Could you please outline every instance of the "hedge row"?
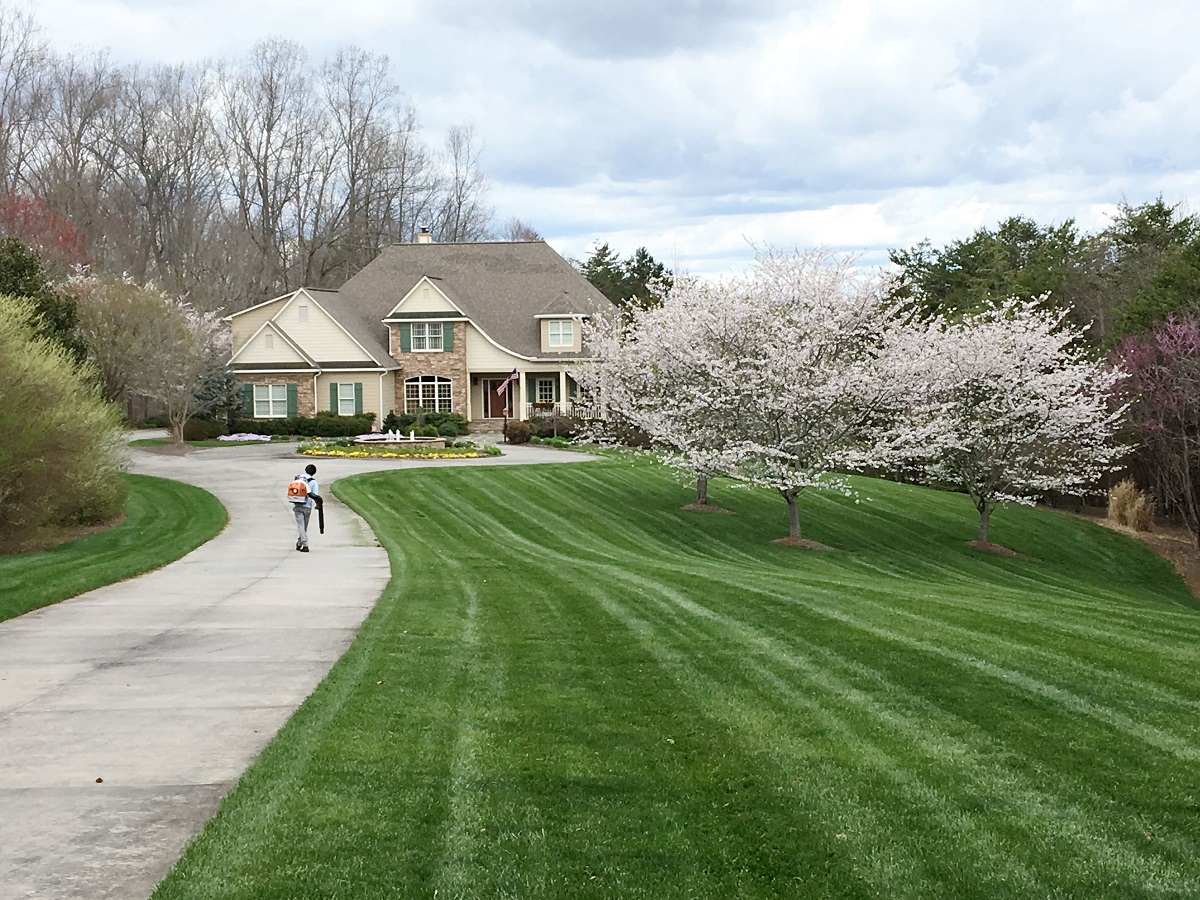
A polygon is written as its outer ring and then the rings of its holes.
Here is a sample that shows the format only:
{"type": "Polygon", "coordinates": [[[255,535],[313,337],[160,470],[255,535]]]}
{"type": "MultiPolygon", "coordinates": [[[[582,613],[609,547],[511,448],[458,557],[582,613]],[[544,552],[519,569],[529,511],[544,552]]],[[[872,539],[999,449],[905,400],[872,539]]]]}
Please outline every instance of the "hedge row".
{"type": "Polygon", "coordinates": [[[230,433],[248,433],[278,435],[294,435],[308,437],[330,437],[353,436],[370,432],[372,419],[365,416],[334,416],[322,415],[314,417],[305,417],[301,416],[281,419],[255,419],[239,418],[232,421],[230,427],[230,433]]]}

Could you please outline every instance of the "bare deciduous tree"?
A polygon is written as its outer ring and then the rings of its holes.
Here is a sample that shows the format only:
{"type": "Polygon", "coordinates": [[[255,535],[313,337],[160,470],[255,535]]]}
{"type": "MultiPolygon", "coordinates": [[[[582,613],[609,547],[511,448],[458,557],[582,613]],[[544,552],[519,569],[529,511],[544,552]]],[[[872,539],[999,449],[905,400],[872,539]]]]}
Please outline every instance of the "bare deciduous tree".
{"type": "Polygon", "coordinates": [[[462,242],[479,240],[485,236],[492,212],[485,202],[486,180],[479,166],[481,150],[476,140],[473,126],[456,126],[450,130],[445,146],[448,180],[432,231],[436,239],[443,242],[462,242]]]}
{"type": "Polygon", "coordinates": [[[413,240],[419,228],[428,227],[443,241],[481,240],[490,232],[491,214],[474,131],[468,127],[452,128],[443,153],[432,152],[421,136],[415,108],[404,104],[385,57],[351,47],[314,66],[299,45],[283,40],[266,41],[239,59],[183,66],[115,67],[104,54],[56,56],[41,38],[34,20],[0,0],[0,155],[7,194],[15,187],[71,221],[87,242],[97,271],[158,284],[201,309],[237,310],[299,285],[335,288],[372,260],[387,243],[413,240]]]}
{"type": "Polygon", "coordinates": [[[29,155],[40,139],[46,96],[46,68],[50,56],[48,47],[31,15],[14,8],[0,5],[0,186],[7,195],[22,186],[29,163],[29,155]]]}

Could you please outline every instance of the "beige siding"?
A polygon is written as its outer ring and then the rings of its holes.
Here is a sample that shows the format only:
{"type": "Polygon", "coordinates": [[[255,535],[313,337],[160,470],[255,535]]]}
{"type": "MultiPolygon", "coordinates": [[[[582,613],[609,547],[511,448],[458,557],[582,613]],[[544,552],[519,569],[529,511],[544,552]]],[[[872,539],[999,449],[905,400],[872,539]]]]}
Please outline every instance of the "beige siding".
{"type": "Polygon", "coordinates": [[[381,379],[379,373],[373,372],[322,373],[316,380],[316,403],[318,411],[330,409],[330,385],[361,383],[363,387],[363,401],[362,408],[364,413],[375,412],[377,424],[392,410],[391,402],[394,395],[393,374],[384,374],[381,393],[381,379]]]}
{"type": "Polygon", "coordinates": [[[255,337],[241,350],[236,359],[239,365],[258,364],[262,365],[305,362],[304,358],[290,345],[284,337],[267,329],[255,337]],[[267,336],[273,336],[273,348],[267,349],[267,336]]]}
{"type": "Polygon", "coordinates": [[[274,318],[273,322],[313,359],[317,361],[350,361],[366,359],[366,354],[334,320],[323,311],[311,297],[301,293],[294,296],[274,318]],[[300,307],[307,307],[307,321],[300,322],[300,307]]]}
{"type": "Polygon", "coordinates": [[[581,352],[581,323],[576,320],[567,319],[555,320],[543,319],[539,320],[540,326],[541,352],[549,354],[558,353],[581,352]],[[570,346],[562,347],[552,347],[549,342],[549,326],[551,321],[567,321],[571,323],[573,341],[570,346]]]}
{"type": "Polygon", "coordinates": [[[423,280],[406,295],[393,311],[393,315],[406,313],[410,314],[421,312],[445,312],[455,315],[460,314],[451,302],[434,286],[423,280]]]}
{"type": "Polygon", "coordinates": [[[469,371],[474,372],[490,371],[508,373],[515,367],[521,367],[527,363],[523,360],[498,348],[478,331],[473,324],[468,323],[466,329],[466,364],[469,371]]]}
{"type": "Polygon", "coordinates": [[[238,351],[245,342],[251,338],[260,327],[281,309],[287,298],[281,298],[278,300],[266,303],[252,310],[247,311],[231,319],[231,342],[234,352],[238,351]]]}

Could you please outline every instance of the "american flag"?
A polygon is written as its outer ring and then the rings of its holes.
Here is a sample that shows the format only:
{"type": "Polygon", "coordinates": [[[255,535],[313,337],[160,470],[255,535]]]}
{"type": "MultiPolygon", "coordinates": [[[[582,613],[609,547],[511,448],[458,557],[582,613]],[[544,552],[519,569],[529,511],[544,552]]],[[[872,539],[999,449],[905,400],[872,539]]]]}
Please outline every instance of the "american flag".
{"type": "Polygon", "coordinates": [[[499,395],[504,395],[509,384],[517,381],[519,377],[516,368],[514,368],[510,375],[496,387],[496,393],[499,395]]]}

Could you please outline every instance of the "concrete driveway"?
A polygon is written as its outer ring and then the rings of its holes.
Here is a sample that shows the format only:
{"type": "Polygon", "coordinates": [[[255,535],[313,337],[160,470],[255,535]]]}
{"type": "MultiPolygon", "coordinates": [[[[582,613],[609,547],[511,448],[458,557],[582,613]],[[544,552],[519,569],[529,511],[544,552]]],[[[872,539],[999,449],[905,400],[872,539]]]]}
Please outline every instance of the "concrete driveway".
{"type": "Polygon", "coordinates": [[[337,478],[366,471],[441,465],[500,465],[580,461],[590,457],[527,445],[506,447],[504,457],[461,461],[311,460],[295,456],[292,445],[269,445],[196,450],[182,457],[131,449],[132,471],[194,483],[214,493],[229,510],[230,524],[217,538],[172,565],[0,624],[0,898],[126,898],[144,900],[215,811],[220,800],[348,646],[389,579],[389,561],[364,521],[333,497],[328,486],[337,478]],[[314,515],[309,554],[297,553],[291,510],[282,496],[286,483],[309,462],[315,462],[326,505],[326,533],[318,535],[314,515]]]}

